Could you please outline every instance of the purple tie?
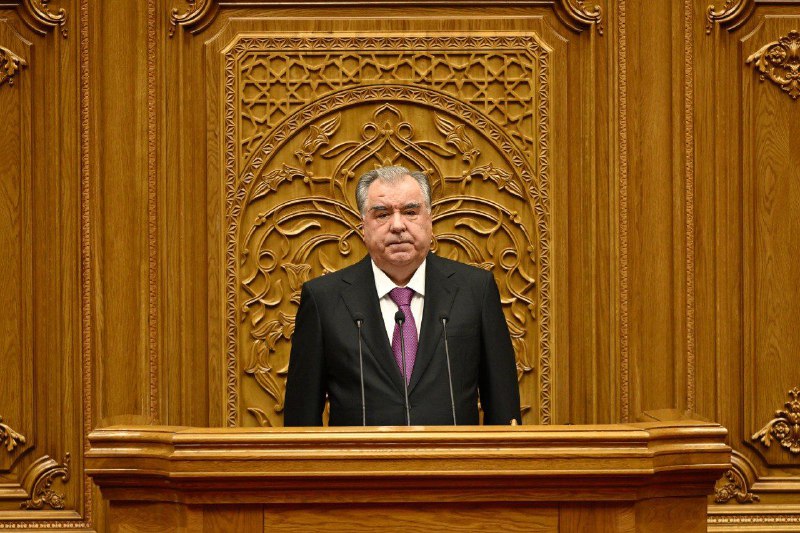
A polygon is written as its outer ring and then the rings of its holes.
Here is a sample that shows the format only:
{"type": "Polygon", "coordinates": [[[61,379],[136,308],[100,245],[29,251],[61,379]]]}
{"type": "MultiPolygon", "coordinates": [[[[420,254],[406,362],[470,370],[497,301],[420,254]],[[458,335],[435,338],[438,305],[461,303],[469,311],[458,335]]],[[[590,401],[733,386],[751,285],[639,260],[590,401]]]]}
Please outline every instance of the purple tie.
{"type": "Polygon", "coordinates": [[[405,320],[402,327],[396,323],[392,340],[392,348],[398,368],[402,369],[401,335],[403,336],[405,349],[406,361],[406,381],[409,382],[415,361],[418,343],[417,331],[414,317],[411,310],[410,305],[414,291],[407,287],[396,287],[390,291],[389,296],[398,306],[405,316],[405,320]]]}

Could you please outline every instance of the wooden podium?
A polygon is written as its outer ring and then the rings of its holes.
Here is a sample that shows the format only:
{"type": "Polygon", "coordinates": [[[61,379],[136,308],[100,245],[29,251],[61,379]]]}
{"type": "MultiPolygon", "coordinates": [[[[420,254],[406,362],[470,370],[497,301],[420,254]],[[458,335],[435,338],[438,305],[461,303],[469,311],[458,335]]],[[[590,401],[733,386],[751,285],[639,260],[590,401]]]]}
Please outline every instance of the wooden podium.
{"type": "Polygon", "coordinates": [[[86,456],[86,469],[110,504],[109,522],[113,531],[356,532],[486,531],[491,532],[693,532],[706,531],[706,496],[713,491],[715,481],[730,467],[730,448],[724,444],[726,430],[717,424],[691,421],[621,425],[569,426],[251,429],[209,429],[170,427],[111,427],[94,431],[90,436],[91,449],[86,456]]]}

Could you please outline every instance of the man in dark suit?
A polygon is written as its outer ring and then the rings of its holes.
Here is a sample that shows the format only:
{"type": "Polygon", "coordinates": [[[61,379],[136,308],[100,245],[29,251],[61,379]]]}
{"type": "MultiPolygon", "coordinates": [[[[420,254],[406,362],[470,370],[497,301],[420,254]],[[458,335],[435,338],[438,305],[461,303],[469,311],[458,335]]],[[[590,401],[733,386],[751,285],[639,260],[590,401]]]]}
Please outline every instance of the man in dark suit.
{"type": "Polygon", "coordinates": [[[398,167],[386,167],[365,173],[357,182],[357,203],[363,219],[364,239],[369,255],[354,265],[307,282],[303,287],[292,343],[285,402],[285,426],[321,426],[326,393],[330,401],[329,425],[431,425],[478,424],[478,395],[486,424],[508,424],[521,419],[514,354],[496,283],[490,272],[436,256],[430,250],[432,231],[430,188],[426,175],[398,167]]]}

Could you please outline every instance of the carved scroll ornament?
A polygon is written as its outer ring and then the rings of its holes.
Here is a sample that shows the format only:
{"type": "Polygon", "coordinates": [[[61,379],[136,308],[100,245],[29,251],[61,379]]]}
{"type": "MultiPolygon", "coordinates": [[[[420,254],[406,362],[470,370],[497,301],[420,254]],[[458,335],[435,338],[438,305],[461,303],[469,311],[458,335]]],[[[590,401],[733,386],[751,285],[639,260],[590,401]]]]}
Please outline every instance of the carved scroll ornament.
{"type": "Polygon", "coordinates": [[[793,30],[786,35],[775,41],[769,43],[750,56],[746,59],[747,64],[752,64],[760,73],[760,80],[763,81],[768,78],[794,99],[800,98],[800,32],[793,30]]]}
{"type": "Polygon", "coordinates": [[[769,448],[773,439],[777,440],[781,446],[787,449],[792,453],[796,454],[800,454],[800,390],[796,387],[788,392],[789,396],[793,399],[785,403],[786,410],[776,410],[775,417],[770,421],[759,431],[752,436],[752,440],[759,440],[765,446],[769,448]]]}
{"type": "Polygon", "coordinates": [[[0,416],[0,445],[5,445],[8,452],[12,452],[19,444],[25,444],[26,438],[22,435],[14,430],[6,424],[4,424],[2,416],[0,416]]]}
{"type": "Polygon", "coordinates": [[[18,56],[6,48],[0,46],[0,86],[6,82],[12,87],[14,83],[14,77],[21,68],[27,67],[27,62],[22,58],[18,56]]]}

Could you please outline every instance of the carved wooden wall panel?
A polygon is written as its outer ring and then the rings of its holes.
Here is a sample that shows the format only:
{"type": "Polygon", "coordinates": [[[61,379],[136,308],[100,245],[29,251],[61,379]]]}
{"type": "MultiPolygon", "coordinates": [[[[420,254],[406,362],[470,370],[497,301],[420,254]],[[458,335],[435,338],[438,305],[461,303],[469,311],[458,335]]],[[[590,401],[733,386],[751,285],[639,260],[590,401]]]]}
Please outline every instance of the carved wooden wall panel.
{"type": "Polygon", "coordinates": [[[493,270],[501,288],[516,352],[526,420],[550,421],[550,264],[551,232],[549,187],[550,147],[550,50],[534,35],[471,37],[463,33],[421,38],[405,34],[368,37],[240,37],[225,54],[226,281],[228,331],[237,334],[227,340],[229,424],[246,423],[245,409],[265,425],[279,425],[294,317],[302,282],[354,262],[365,254],[354,196],[356,178],[367,170],[386,163],[424,169],[432,179],[435,252],[493,270]]]}
{"type": "Polygon", "coordinates": [[[82,366],[80,343],[79,238],[78,112],[78,39],[69,37],[69,30],[79,27],[66,21],[67,14],[77,6],[66,2],[58,6],[32,1],[0,5],[0,145],[4,151],[0,172],[0,347],[0,527],[82,527],[91,508],[89,486],[81,471],[84,444],[82,366]]]}
{"type": "Polygon", "coordinates": [[[696,34],[699,51],[697,65],[714,65],[696,80],[710,129],[698,129],[698,174],[707,178],[698,184],[699,232],[711,247],[699,250],[703,258],[697,272],[713,284],[714,290],[703,289],[698,295],[704,310],[698,316],[699,410],[727,425],[734,450],[733,469],[718,485],[715,503],[710,509],[710,522],[715,530],[733,530],[745,526],[796,527],[800,520],[796,510],[800,500],[800,417],[800,381],[797,289],[800,284],[800,273],[796,266],[800,190],[798,184],[800,106],[796,102],[800,39],[796,32],[800,25],[798,6],[754,1],[728,2],[708,11],[708,35],[696,34]]]}

